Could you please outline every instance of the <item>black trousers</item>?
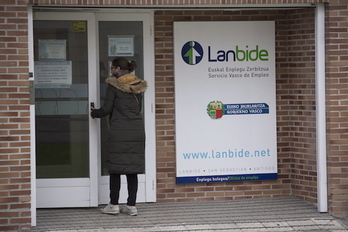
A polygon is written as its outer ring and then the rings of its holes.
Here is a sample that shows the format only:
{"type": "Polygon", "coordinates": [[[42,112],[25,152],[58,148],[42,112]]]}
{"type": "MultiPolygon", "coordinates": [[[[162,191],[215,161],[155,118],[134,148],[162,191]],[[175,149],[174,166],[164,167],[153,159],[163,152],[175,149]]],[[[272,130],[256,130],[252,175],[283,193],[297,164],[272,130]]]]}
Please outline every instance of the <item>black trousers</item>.
{"type": "MultiPolygon", "coordinates": [[[[127,201],[127,205],[131,206],[135,206],[136,204],[136,199],[138,188],[138,178],[137,174],[126,174],[127,182],[128,196],[127,201]]],[[[114,205],[118,205],[119,203],[119,196],[121,184],[121,176],[120,174],[116,174],[110,173],[110,203],[114,205]]]]}

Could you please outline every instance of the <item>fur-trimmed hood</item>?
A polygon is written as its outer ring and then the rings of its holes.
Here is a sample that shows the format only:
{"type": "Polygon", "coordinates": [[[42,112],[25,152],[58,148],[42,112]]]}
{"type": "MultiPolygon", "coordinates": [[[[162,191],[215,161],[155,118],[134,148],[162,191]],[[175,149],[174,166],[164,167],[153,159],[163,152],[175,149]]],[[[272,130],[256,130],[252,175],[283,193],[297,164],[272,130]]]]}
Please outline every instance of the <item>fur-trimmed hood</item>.
{"type": "Polygon", "coordinates": [[[120,78],[112,77],[114,76],[106,78],[106,83],[107,83],[124,92],[137,94],[145,92],[147,88],[147,82],[136,77],[135,75],[131,74],[126,74],[119,77],[120,78]]]}

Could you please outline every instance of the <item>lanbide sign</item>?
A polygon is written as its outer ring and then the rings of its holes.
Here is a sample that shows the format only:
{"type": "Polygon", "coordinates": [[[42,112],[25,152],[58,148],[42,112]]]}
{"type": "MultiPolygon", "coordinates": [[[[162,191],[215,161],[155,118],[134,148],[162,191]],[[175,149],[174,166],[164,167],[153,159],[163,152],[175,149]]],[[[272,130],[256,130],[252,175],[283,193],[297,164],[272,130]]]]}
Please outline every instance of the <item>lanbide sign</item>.
{"type": "Polygon", "coordinates": [[[176,183],[190,183],[259,180],[270,180],[277,179],[276,113],[275,78],[275,25],[273,21],[224,22],[174,22],[175,93],[176,153],[176,183]]]}

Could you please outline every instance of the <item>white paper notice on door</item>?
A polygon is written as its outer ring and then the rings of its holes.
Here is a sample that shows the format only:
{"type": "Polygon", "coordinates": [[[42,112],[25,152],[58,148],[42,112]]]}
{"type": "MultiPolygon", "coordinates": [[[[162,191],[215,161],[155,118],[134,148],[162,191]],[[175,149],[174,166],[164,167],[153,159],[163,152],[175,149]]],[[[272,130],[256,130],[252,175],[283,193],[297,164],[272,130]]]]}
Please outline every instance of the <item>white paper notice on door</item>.
{"type": "Polygon", "coordinates": [[[40,61],[45,60],[56,60],[65,61],[66,59],[66,40],[40,40],[38,41],[39,45],[39,59],[40,61]]]}
{"type": "Polygon", "coordinates": [[[39,61],[35,61],[35,74],[34,78],[35,88],[69,88],[72,83],[72,61],[57,61],[53,62],[39,61]]]}
{"type": "Polygon", "coordinates": [[[109,35],[108,38],[108,53],[109,57],[120,56],[133,56],[134,54],[134,36],[132,35],[123,35],[125,36],[119,35],[109,35]]]}

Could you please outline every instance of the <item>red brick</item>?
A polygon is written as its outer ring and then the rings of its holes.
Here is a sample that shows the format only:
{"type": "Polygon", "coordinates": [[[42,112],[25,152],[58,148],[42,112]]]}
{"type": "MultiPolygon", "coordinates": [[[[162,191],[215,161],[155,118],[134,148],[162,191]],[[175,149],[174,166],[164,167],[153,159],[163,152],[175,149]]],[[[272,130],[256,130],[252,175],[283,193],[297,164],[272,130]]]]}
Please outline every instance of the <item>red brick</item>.
{"type": "MultiPolygon", "coordinates": [[[[310,123],[315,121],[314,34],[314,8],[305,9],[228,11],[211,10],[199,11],[174,11],[156,10],[155,15],[155,46],[156,58],[155,62],[156,96],[157,159],[160,163],[158,167],[158,201],[196,201],[241,199],[288,194],[296,195],[310,202],[315,202],[316,194],[315,139],[315,124],[310,123]],[[173,21],[211,20],[227,21],[246,20],[276,20],[277,68],[277,94],[278,156],[280,169],[279,181],[266,181],[259,185],[254,182],[243,182],[243,185],[234,183],[202,184],[191,185],[184,187],[175,184],[175,146],[174,97],[173,36],[172,25],[173,21]],[[213,189],[211,198],[204,195],[203,189],[213,189]],[[166,192],[168,185],[179,193],[166,192]],[[228,190],[232,185],[235,190],[228,190]]],[[[334,215],[346,215],[346,208],[340,206],[336,190],[330,187],[344,178],[345,162],[337,165],[347,153],[347,138],[343,135],[347,132],[345,123],[348,111],[345,100],[348,96],[347,78],[348,56],[345,52],[348,48],[347,29],[347,5],[335,0],[326,5],[327,31],[327,92],[328,104],[327,111],[329,169],[336,173],[329,173],[329,195],[334,194],[330,201],[332,211],[334,215]]],[[[28,76],[28,51],[26,47],[27,35],[26,0],[1,0],[0,12],[5,14],[0,15],[0,40],[8,40],[0,46],[0,77],[1,81],[0,88],[0,105],[6,106],[0,112],[6,112],[4,118],[0,117],[1,129],[7,132],[0,134],[6,136],[21,133],[18,129],[29,128],[22,125],[29,125],[28,112],[20,112],[20,118],[7,118],[17,111],[27,111],[28,98],[27,89],[10,89],[11,85],[25,87],[28,76]],[[20,85],[3,80],[25,80],[20,85]],[[19,17],[14,17],[14,13],[19,17]]],[[[46,5],[77,4],[79,1],[55,0],[45,0],[46,5]]],[[[24,149],[1,149],[0,154],[4,151],[16,154],[24,152],[24,149]]],[[[1,225],[0,230],[19,230],[20,226],[16,225],[5,227],[1,225]]],[[[230,4],[250,4],[250,0],[231,0],[230,4]]],[[[16,221],[16,223],[27,225],[31,222],[23,215],[23,221],[16,221]]],[[[23,185],[30,182],[29,178],[17,179],[23,185]]],[[[41,0],[31,0],[30,4],[43,4],[41,0]]],[[[323,1],[303,0],[301,3],[314,3],[323,1]]],[[[28,146],[27,137],[20,146],[28,146]]],[[[21,204],[17,203],[10,206],[20,208],[21,204]]],[[[88,4],[95,5],[97,1],[91,0],[88,4]]],[[[260,0],[256,0],[252,3],[265,3],[260,0]]],[[[119,5],[121,1],[109,1],[119,5]]],[[[338,190],[346,187],[337,185],[338,190]]],[[[295,0],[286,3],[300,3],[295,0]]],[[[5,138],[1,142],[8,143],[5,138]]]]}

